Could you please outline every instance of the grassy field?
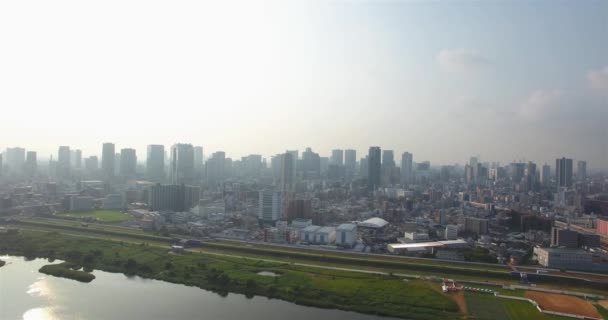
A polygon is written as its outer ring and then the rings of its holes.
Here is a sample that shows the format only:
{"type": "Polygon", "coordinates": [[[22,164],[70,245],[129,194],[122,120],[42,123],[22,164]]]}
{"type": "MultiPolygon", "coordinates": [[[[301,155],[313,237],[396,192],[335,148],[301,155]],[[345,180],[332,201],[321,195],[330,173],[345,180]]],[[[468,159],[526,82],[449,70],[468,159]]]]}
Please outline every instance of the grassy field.
{"type": "Polygon", "coordinates": [[[595,306],[598,311],[603,317],[604,319],[608,319],[608,309],[605,308],[599,304],[595,304],[595,306]]]}
{"type": "Polygon", "coordinates": [[[90,218],[103,223],[118,223],[127,221],[133,218],[130,215],[119,211],[101,210],[96,210],[96,211],[81,213],[65,213],[57,214],[58,217],[72,219],[79,219],[90,218]]]}
{"type": "Polygon", "coordinates": [[[498,298],[490,294],[466,292],[465,296],[469,313],[469,319],[488,320],[551,320],[566,319],[566,318],[549,315],[539,312],[530,302],[498,298]]]}
{"type": "Polygon", "coordinates": [[[168,249],[139,244],[128,243],[64,235],[56,232],[24,231],[16,235],[0,235],[0,253],[56,258],[106,271],[140,275],[144,277],[196,286],[224,294],[231,292],[243,293],[249,296],[261,295],[312,306],[333,308],[412,319],[459,319],[458,308],[454,301],[436,291],[435,283],[419,281],[404,282],[400,278],[293,265],[289,263],[271,263],[254,259],[226,257],[188,252],[180,255],[168,253],[168,249]],[[261,271],[271,271],[281,276],[275,277],[257,275],[261,271]]]}

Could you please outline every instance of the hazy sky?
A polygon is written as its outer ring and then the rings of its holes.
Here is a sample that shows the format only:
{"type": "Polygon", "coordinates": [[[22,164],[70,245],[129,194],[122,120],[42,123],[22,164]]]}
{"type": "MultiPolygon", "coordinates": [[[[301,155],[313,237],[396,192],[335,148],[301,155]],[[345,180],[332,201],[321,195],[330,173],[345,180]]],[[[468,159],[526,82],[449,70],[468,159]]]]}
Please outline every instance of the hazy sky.
{"type": "Polygon", "coordinates": [[[160,1],[31,1],[0,1],[0,148],[17,145],[40,152],[40,158],[56,153],[59,144],[83,149],[84,155],[101,154],[101,142],[114,141],[118,148],[137,147],[139,159],[145,158],[145,144],[184,142],[205,146],[205,154],[222,149],[234,158],[251,153],[267,155],[308,146],[326,156],[332,148],[355,148],[361,157],[370,145],[413,153],[415,161],[430,160],[433,164],[463,162],[475,154],[486,160],[510,161],[518,158],[553,163],[557,155],[588,160],[590,168],[608,168],[608,1],[302,1],[298,2],[160,1]]]}

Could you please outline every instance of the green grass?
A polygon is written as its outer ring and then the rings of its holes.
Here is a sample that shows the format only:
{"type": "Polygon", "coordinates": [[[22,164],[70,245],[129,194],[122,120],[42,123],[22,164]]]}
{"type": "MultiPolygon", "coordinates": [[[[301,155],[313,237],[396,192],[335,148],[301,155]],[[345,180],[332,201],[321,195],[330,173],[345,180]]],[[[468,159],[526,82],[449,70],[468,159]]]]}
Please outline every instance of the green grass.
{"type": "Polygon", "coordinates": [[[91,218],[97,221],[105,223],[118,223],[127,221],[133,218],[130,215],[119,211],[101,210],[96,210],[96,211],[81,213],[62,213],[57,215],[58,217],[72,219],[76,219],[91,218]]]}
{"type": "Polygon", "coordinates": [[[39,272],[46,274],[70,279],[82,282],[91,282],[96,277],[92,274],[84,271],[76,270],[71,269],[79,267],[71,263],[65,262],[57,264],[50,265],[46,265],[40,268],[39,272]]]}
{"type": "Polygon", "coordinates": [[[221,256],[188,252],[178,255],[168,253],[168,248],[155,247],[144,244],[137,244],[64,235],[56,232],[25,231],[16,235],[0,235],[0,253],[56,258],[72,263],[110,272],[117,272],[196,286],[224,294],[231,292],[243,293],[248,296],[260,295],[312,306],[334,308],[411,319],[459,319],[458,307],[452,300],[436,291],[436,283],[417,281],[406,282],[394,277],[299,266],[288,263],[275,263],[246,258],[221,256]],[[260,271],[276,272],[281,277],[269,277],[258,275],[260,271]]]}
{"type": "Polygon", "coordinates": [[[484,320],[550,320],[565,319],[565,318],[542,313],[529,302],[502,298],[498,298],[492,295],[488,294],[470,292],[466,292],[465,297],[469,313],[469,319],[484,320]]]}
{"type": "Polygon", "coordinates": [[[602,316],[604,319],[608,319],[608,310],[602,306],[598,304],[595,304],[595,306],[598,311],[602,316]]]}

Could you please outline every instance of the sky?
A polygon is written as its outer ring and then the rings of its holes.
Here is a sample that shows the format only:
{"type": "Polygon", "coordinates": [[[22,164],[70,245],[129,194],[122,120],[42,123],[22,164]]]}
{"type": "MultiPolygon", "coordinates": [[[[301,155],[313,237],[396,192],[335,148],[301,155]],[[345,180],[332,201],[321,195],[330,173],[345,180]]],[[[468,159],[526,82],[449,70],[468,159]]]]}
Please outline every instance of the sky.
{"type": "Polygon", "coordinates": [[[288,150],[311,147],[323,156],[333,149],[356,149],[360,159],[371,145],[414,154],[414,161],[430,160],[432,164],[464,163],[472,156],[503,163],[519,160],[554,163],[556,156],[587,160],[589,168],[608,168],[608,1],[156,1],[111,0],[103,1],[7,1],[0,1],[0,148],[19,146],[38,151],[40,158],[56,155],[59,144],[81,149],[84,155],[100,155],[102,142],[115,142],[118,148],[137,148],[139,159],[145,159],[145,145],[181,142],[204,146],[205,154],[221,150],[233,158],[255,153],[267,156],[288,150]]]}

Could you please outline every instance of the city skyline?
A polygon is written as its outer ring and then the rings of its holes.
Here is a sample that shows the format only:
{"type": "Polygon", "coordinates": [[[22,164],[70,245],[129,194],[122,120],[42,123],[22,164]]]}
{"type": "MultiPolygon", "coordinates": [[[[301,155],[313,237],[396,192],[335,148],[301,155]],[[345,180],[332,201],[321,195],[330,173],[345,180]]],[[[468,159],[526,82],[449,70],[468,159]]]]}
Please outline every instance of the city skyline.
{"type": "Polygon", "coordinates": [[[88,154],[97,154],[100,142],[115,141],[122,147],[135,148],[141,155],[148,143],[170,145],[181,140],[236,156],[258,153],[268,155],[298,146],[301,151],[308,146],[325,154],[336,147],[356,149],[360,154],[373,144],[399,151],[410,151],[434,163],[451,163],[475,154],[502,162],[525,158],[548,163],[561,156],[586,159],[591,168],[608,168],[608,59],[606,16],[608,3],[599,1],[471,2],[295,2],[240,2],[240,10],[217,2],[187,3],[175,7],[140,1],[106,2],[102,5],[38,2],[39,11],[30,11],[28,3],[4,3],[0,12],[0,40],[6,47],[0,53],[0,101],[4,114],[0,132],[2,148],[19,145],[46,155],[54,154],[57,145],[77,146],[88,154]]]}

